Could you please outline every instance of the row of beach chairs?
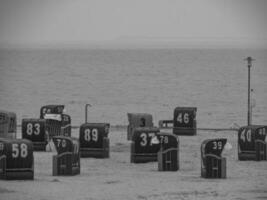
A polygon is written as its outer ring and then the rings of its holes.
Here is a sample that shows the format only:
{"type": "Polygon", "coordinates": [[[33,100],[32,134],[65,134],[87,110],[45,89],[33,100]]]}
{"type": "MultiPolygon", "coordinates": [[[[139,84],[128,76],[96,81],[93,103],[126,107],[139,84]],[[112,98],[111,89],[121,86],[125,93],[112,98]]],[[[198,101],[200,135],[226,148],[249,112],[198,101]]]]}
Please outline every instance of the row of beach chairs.
{"type": "MultiPolygon", "coordinates": [[[[16,139],[16,132],[17,125],[16,118],[16,114],[11,112],[0,111],[0,178],[7,179],[34,179],[34,164],[33,151],[45,151],[48,145],[53,143],[57,151],[57,155],[53,156],[53,175],[74,175],[80,173],[80,157],[109,158],[109,140],[108,136],[110,127],[110,123],[91,123],[87,122],[87,104],[85,109],[86,115],[86,122],[80,126],[79,133],[79,138],[75,138],[71,137],[71,116],[64,113],[64,105],[47,105],[40,108],[40,118],[36,118],[22,119],[22,139],[16,139]]],[[[197,134],[196,119],[196,113],[197,109],[194,107],[178,107],[174,109],[172,120],[160,120],[158,128],[154,125],[152,115],[147,113],[128,113],[127,139],[131,141],[131,150],[130,161],[133,163],[141,163],[158,161],[158,171],[175,171],[179,170],[179,135],[187,136],[193,136],[197,134]],[[161,132],[165,129],[170,129],[172,132],[161,132]]],[[[238,160],[267,160],[266,150],[267,150],[266,140],[267,126],[254,125],[241,127],[238,131],[238,160]]],[[[201,176],[205,178],[226,178],[226,158],[222,157],[221,154],[227,142],[227,138],[216,138],[203,141],[200,148],[201,154],[201,176]]]]}

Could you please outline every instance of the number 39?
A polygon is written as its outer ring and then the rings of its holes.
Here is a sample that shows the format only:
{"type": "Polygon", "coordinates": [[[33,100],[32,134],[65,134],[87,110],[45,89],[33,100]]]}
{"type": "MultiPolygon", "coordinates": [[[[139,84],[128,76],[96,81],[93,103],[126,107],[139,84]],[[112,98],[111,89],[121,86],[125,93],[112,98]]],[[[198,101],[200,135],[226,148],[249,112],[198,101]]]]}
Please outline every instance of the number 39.
{"type": "Polygon", "coordinates": [[[222,142],[219,141],[219,142],[214,141],[213,144],[213,150],[218,150],[216,149],[221,150],[222,148],[222,142]]]}

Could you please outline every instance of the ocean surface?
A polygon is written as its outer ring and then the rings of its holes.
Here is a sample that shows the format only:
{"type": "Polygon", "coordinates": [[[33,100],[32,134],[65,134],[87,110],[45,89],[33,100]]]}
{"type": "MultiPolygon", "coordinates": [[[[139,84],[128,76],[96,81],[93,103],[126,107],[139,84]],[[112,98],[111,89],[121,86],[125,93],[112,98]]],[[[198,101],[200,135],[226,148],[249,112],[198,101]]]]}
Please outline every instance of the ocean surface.
{"type": "Polygon", "coordinates": [[[64,104],[66,108],[66,113],[71,115],[73,125],[81,125],[84,121],[85,112],[84,107],[86,103],[92,104],[88,114],[90,122],[108,122],[112,125],[128,125],[127,112],[133,112],[152,113],[155,125],[162,119],[172,119],[173,111],[176,106],[192,106],[197,107],[197,126],[203,128],[229,128],[235,124],[246,125],[247,121],[247,98],[248,70],[245,58],[251,56],[256,59],[251,70],[251,85],[253,89],[252,98],[256,105],[253,109],[253,124],[267,124],[267,50],[253,50],[227,49],[223,50],[205,49],[126,49],[0,49],[0,109],[17,112],[18,124],[21,124],[22,118],[39,118],[40,106],[48,104],[64,104]]]}

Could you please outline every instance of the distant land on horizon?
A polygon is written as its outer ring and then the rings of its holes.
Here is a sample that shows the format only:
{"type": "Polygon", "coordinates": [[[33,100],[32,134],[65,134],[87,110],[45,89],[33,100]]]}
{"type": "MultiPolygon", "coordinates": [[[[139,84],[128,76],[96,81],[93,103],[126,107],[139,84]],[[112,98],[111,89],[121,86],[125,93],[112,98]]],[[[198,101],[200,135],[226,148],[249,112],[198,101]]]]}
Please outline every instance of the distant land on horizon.
{"type": "Polygon", "coordinates": [[[225,38],[209,37],[205,38],[185,37],[161,37],[127,36],[122,36],[112,40],[103,40],[81,41],[50,41],[46,43],[11,43],[13,42],[5,43],[1,43],[0,48],[38,48],[86,48],[125,48],[166,48],[203,49],[226,49],[230,48],[237,49],[267,49],[267,39],[262,39],[240,38],[225,38]]]}

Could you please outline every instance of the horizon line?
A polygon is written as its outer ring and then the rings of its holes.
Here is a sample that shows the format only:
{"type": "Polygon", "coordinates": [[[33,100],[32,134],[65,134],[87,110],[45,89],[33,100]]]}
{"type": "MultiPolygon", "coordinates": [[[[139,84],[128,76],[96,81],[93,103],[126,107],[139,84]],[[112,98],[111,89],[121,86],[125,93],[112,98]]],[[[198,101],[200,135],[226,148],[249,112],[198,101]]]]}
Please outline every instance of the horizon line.
{"type": "Polygon", "coordinates": [[[134,48],[184,48],[201,49],[199,48],[208,49],[227,49],[231,48],[236,49],[267,49],[267,39],[255,39],[245,40],[245,38],[240,39],[236,38],[225,38],[222,40],[217,40],[217,37],[211,38],[210,37],[203,40],[205,38],[192,38],[188,37],[184,38],[180,38],[174,39],[176,37],[141,37],[137,36],[133,37],[123,36],[116,39],[110,40],[102,40],[80,41],[63,41],[51,42],[53,41],[45,42],[4,42],[0,43],[0,49],[11,48],[83,48],[134,48]]]}

